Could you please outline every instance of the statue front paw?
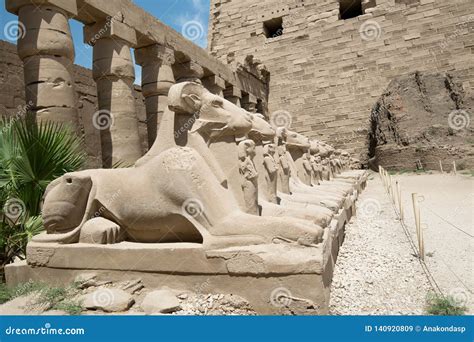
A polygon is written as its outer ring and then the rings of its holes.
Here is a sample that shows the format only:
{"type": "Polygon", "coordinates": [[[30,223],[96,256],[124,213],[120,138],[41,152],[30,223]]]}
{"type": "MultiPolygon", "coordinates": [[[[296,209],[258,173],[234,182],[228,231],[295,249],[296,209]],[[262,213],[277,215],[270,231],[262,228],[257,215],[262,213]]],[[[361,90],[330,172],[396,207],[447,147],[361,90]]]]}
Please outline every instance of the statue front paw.
{"type": "Polygon", "coordinates": [[[122,231],[121,227],[114,222],[101,217],[97,217],[90,220],[85,223],[81,229],[79,240],[80,243],[99,244],[114,244],[120,242],[122,239],[122,231]]]}

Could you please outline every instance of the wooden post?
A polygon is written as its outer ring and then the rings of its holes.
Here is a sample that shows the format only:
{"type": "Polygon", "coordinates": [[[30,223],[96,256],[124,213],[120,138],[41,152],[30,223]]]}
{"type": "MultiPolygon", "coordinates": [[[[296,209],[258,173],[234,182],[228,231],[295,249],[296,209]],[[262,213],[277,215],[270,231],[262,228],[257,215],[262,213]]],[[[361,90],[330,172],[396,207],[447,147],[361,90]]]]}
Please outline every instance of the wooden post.
{"type": "Polygon", "coordinates": [[[400,202],[398,191],[398,181],[395,181],[394,196],[394,204],[399,206],[400,202]]]}
{"type": "Polygon", "coordinates": [[[424,234],[423,227],[420,223],[420,256],[423,261],[425,260],[425,255],[424,238],[424,234]]]}
{"type": "Polygon", "coordinates": [[[417,160],[417,164],[420,170],[423,170],[423,166],[420,160],[417,160]]]}
{"type": "Polygon", "coordinates": [[[389,192],[392,202],[394,202],[394,195],[393,182],[392,177],[393,176],[389,175],[389,192]]]}
{"type": "Polygon", "coordinates": [[[457,162],[453,161],[453,172],[455,176],[457,173],[456,163],[457,162]]]}
{"type": "Polygon", "coordinates": [[[424,259],[424,254],[422,254],[423,247],[422,234],[420,220],[420,210],[419,208],[417,195],[416,193],[412,193],[412,198],[414,214],[416,230],[417,237],[418,243],[419,256],[423,261],[424,259]]]}
{"type": "Polygon", "coordinates": [[[444,173],[442,164],[441,160],[439,160],[440,172],[443,174],[444,173]]]}
{"type": "Polygon", "coordinates": [[[390,193],[390,175],[388,171],[386,173],[387,192],[390,193]]]}
{"type": "Polygon", "coordinates": [[[399,203],[398,201],[399,207],[400,219],[403,223],[404,219],[403,207],[402,200],[401,191],[400,182],[399,184],[398,180],[396,184],[398,197],[399,203]]]}

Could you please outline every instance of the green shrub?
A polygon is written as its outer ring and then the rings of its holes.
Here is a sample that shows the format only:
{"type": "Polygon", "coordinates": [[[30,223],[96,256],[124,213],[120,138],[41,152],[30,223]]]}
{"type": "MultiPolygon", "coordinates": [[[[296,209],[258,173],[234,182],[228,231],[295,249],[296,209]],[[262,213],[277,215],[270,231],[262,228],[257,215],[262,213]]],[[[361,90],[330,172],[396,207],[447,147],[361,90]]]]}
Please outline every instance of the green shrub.
{"type": "Polygon", "coordinates": [[[468,309],[464,306],[460,305],[450,296],[445,296],[434,294],[430,294],[427,298],[426,313],[430,315],[451,316],[460,315],[464,315],[468,309]]]}
{"type": "Polygon", "coordinates": [[[2,304],[17,297],[25,296],[33,292],[40,291],[43,289],[45,285],[36,282],[28,281],[28,282],[12,287],[7,287],[5,283],[0,283],[0,304],[2,304]]]}
{"type": "Polygon", "coordinates": [[[72,301],[68,300],[59,303],[54,306],[54,309],[59,310],[65,311],[66,312],[70,315],[80,315],[83,310],[83,308],[80,304],[79,302],[72,301]]]}
{"type": "Polygon", "coordinates": [[[71,299],[69,299],[80,292],[75,285],[64,287],[59,286],[53,287],[43,283],[29,281],[29,282],[17,285],[17,286],[9,288],[4,283],[0,283],[0,305],[15,298],[28,295],[32,293],[37,293],[37,294],[29,305],[32,309],[37,306],[51,310],[61,310],[73,315],[79,315],[83,309],[80,302],[71,299]]]}
{"type": "Polygon", "coordinates": [[[53,310],[61,310],[66,312],[72,315],[79,315],[82,311],[82,307],[80,303],[74,300],[69,299],[78,293],[78,289],[74,286],[63,287],[59,286],[55,287],[51,287],[45,286],[39,291],[39,295],[33,305],[37,305],[46,306],[53,310]]]}
{"type": "Polygon", "coordinates": [[[11,294],[11,293],[5,283],[0,283],[0,304],[2,304],[12,299],[11,294]]]}
{"type": "Polygon", "coordinates": [[[40,205],[45,190],[50,182],[68,172],[75,171],[81,168],[85,160],[81,141],[68,128],[56,123],[47,123],[37,124],[30,120],[0,120],[0,274],[3,279],[3,269],[5,265],[12,262],[15,258],[24,259],[28,240],[42,230],[42,221],[40,215],[40,205]]]}

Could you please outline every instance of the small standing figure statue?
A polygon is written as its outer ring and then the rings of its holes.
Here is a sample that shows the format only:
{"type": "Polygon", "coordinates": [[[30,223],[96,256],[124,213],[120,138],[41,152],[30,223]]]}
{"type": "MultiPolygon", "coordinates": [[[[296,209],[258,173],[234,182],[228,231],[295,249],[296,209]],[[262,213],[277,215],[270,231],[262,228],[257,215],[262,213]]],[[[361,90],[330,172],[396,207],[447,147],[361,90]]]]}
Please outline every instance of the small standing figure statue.
{"type": "Polygon", "coordinates": [[[320,172],[322,171],[321,166],[318,161],[319,156],[313,155],[312,154],[310,158],[312,169],[312,184],[315,186],[321,184],[318,182],[322,179],[321,178],[320,172]]]}
{"type": "Polygon", "coordinates": [[[323,179],[323,168],[321,155],[320,157],[319,155],[315,157],[315,161],[317,166],[318,176],[318,181],[322,181],[323,179]]]}
{"type": "Polygon", "coordinates": [[[309,150],[305,153],[304,153],[302,158],[303,160],[303,167],[304,171],[301,175],[300,179],[307,185],[311,185],[312,173],[312,167],[310,159],[311,158],[309,150]]]}
{"type": "Polygon", "coordinates": [[[334,175],[337,173],[337,165],[336,160],[334,154],[331,154],[329,157],[329,165],[331,170],[331,174],[334,175]]]}
{"type": "Polygon", "coordinates": [[[277,193],[278,164],[275,159],[276,148],[275,144],[270,144],[264,145],[263,151],[265,171],[266,171],[265,176],[265,180],[267,185],[266,190],[267,188],[267,200],[272,203],[278,204],[277,193]]]}
{"type": "Polygon", "coordinates": [[[244,197],[245,207],[245,212],[259,216],[258,197],[258,173],[255,167],[253,160],[255,156],[255,144],[252,140],[246,139],[239,143],[238,147],[239,149],[239,157],[240,163],[239,170],[242,177],[242,189],[244,197]]]}
{"type": "Polygon", "coordinates": [[[284,145],[280,145],[277,149],[278,154],[279,158],[279,169],[278,171],[280,188],[281,192],[286,194],[290,194],[289,182],[291,174],[291,172],[286,149],[284,145]]]}
{"type": "Polygon", "coordinates": [[[326,181],[332,180],[331,179],[332,174],[331,170],[330,163],[328,158],[324,158],[322,161],[322,179],[326,181]]]}

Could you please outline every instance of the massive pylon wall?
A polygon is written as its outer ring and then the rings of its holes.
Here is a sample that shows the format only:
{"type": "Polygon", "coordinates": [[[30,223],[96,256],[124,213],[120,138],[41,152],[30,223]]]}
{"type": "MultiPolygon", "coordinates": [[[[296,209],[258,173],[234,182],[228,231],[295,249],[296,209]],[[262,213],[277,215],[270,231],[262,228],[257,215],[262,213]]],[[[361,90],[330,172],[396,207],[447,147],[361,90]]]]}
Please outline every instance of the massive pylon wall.
{"type": "MultiPolygon", "coordinates": [[[[360,152],[363,159],[367,154],[367,132],[371,109],[391,80],[397,76],[417,71],[428,72],[454,73],[459,76],[465,92],[472,94],[474,86],[474,59],[473,55],[474,29],[474,8],[472,0],[360,0],[363,14],[346,20],[341,19],[340,0],[262,0],[257,2],[253,0],[211,0],[209,51],[224,62],[238,61],[251,53],[268,67],[271,74],[269,101],[269,112],[283,109],[292,113],[292,128],[311,137],[318,137],[337,146],[360,152]]],[[[349,1],[341,1],[344,8],[349,1]]]]}

